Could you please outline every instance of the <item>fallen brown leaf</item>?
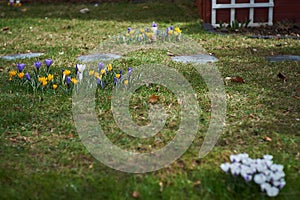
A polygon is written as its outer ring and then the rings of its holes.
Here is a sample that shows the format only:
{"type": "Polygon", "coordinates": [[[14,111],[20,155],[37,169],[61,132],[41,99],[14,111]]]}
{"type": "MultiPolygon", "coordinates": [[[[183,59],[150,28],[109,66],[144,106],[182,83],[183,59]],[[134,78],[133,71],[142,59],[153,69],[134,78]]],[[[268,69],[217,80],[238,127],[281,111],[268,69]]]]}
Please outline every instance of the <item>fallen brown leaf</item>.
{"type": "Polygon", "coordinates": [[[9,27],[6,27],[2,28],[2,31],[8,31],[9,29],[9,27]]]}
{"type": "Polygon", "coordinates": [[[159,96],[158,96],[154,94],[150,96],[148,102],[152,104],[156,104],[158,102],[159,98],[159,96]]]}
{"type": "Polygon", "coordinates": [[[300,100],[300,96],[293,96],[293,98],[300,100]]]}
{"type": "Polygon", "coordinates": [[[267,136],[264,136],[263,140],[269,142],[273,141],[271,140],[273,139],[267,136]]]}
{"type": "Polygon", "coordinates": [[[226,77],[225,80],[227,84],[227,81],[229,81],[237,83],[245,83],[245,81],[242,77],[238,76],[233,76],[235,77],[226,77]]]}
{"type": "Polygon", "coordinates": [[[200,182],[202,181],[198,180],[194,182],[193,185],[194,187],[200,185],[202,183],[200,182]]]}
{"type": "Polygon", "coordinates": [[[169,51],[167,51],[167,55],[171,57],[173,56],[177,56],[175,54],[169,51]]]}
{"type": "Polygon", "coordinates": [[[15,138],[10,138],[8,139],[12,142],[17,142],[17,139],[15,138]]]}
{"type": "Polygon", "coordinates": [[[245,83],[245,81],[242,77],[238,76],[234,76],[236,77],[232,77],[231,81],[234,82],[241,83],[245,83]]]}

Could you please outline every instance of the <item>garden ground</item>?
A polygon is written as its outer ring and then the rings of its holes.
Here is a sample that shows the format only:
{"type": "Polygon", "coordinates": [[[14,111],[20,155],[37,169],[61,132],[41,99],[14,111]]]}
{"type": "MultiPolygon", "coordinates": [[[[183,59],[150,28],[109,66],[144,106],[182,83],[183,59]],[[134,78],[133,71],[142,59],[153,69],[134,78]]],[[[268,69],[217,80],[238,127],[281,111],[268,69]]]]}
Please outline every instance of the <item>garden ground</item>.
{"type": "MultiPolygon", "coordinates": [[[[174,4],[168,1],[152,1],[145,3],[136,4],[124,3],[104,3],[95,8],[93,4],[86,5],[78,4],[28,4],[18,9],[7,7],[6,3],[1,3],[0,33],[1,43],[0,55],[31,52],[42,52],[46,54],[39,58],[10,61],[0,60],[0,191],[1,199],[130,199],[134,198],[149,199],[265,199],[269,198],[254,184],[249,184],[225,174],[220,169],[220,164],[228,161],[231,154],[247,152],[251,157],[261,157],[265,154],[273,154],[275,163],[284,164],[287,184],[276,199],[297,199],[300,194],[300,151],[299,147],[300,137],[300,66],[299,62],[272,63],[265,60],[265,56],[284,54],[299,55],[300,44],[299,40],[285,39],[266,40],[249,38],[242,35],[221,35],[208,33],[203,30],[194,5],[189,1],[178,1],[174,4]],[[184,34],[192,38],[210,53],[219,59],[217,64],[223,78],[238,76],[242,77],[245,83],[230,82],[225,86],[227,98],[227,116],[225,129],[213,150],[203,160],[197,157],[209,120],[210,102],[207,98],[205,83],[190,64],[181,64],[172,62],[166,51],[155,50],[132,52],[125,59],[113,61],[114,66],[136,67],[143,63],[160,62],[176,69],[184,75],[198,94],[199,105],[204,112],[199,120],[201,125],[196,140],[185,154],[171,165],[155,172],[143,174],[129,174],[110,169],[92,157],[81,142],[75,128],[72,118],[72,97],[63,93],[54,94],[46,93],[43,97],[11,83],[9,79],[8,71],[14,69],[17,63],[22,62],[26,64],[26,70],[31,68],[36,60],[53,59],[53,70],[58,74],[62,68],[74,71],[78,55],[87,54],[108,38],[127,30],[128,26],[136,28],[149,26],[154,20],[161,27],[166,27],[172,24],[180,27],[184,34]],[[82,15],[79,10],[87,6],[91,12],[82,15]],[[286,81],[276,77],[280,73],[285,74],[286,81]]],[[[158,138],[164,141],[154,140],[156,144],[144,143],[122,135],[115,125],[107,102],[101,110],[101,124],[115,143],[129,149],[148,151],[152,149],[149,145],[160,147],[172,138],[172,130],[176,129],[176,120],[168,122],[166,129],[158,138]]],[[[139,124],[147,123],[146,109],[149,96],[153,94],[165,97],[164,105],[175,104],[174,97],[164,88],[141,88],[131,104],[136,110],[132,115],[139,124]]],[[[110,95],[103,95],[100,100],[107,101],[110,95]]],[[[178,113],[176,105],[170,113],[178,113]]]]}

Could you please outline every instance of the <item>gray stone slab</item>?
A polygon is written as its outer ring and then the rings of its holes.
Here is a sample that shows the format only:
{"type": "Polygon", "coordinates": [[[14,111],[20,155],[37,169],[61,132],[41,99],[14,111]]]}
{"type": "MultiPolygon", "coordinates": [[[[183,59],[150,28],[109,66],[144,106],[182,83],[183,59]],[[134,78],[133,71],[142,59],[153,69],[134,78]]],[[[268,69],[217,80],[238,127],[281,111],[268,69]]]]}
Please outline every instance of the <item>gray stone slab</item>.
{"type": "Polygon", "coordinates": [[[203,64],[210,63],[218,61],[219,60],[215,57],[210,55],[204,54],[195,54],[197,55],[180,56],[175,56],[171,58],[174,61],[184,63],[194,63],[203,64]]]}
{"type": "Polygon", "coordinates": [[[99,61],[112,60],[121,58],[122,56],[115,54],[92,54],[88,55],[83,55],[78,57],[77,60],[81,61],[82,62],[95,62],[99,61]]]}
{"type": "Polygon", "coordinates": [[[273,56],[270,56],[266,57],[267,60],[271,62],[277,62],[292,61],[300,61],[300,56],[296,55],[277,55],[273,56]]]}
{"type": "Polygon", "coordinates": [[[12,60],[21,59],[30,58],[39,57],[43,55],[45,53],[25,53],[23,54],[14,54],[2,56],[0,58],[6,60],[12,60]]]}

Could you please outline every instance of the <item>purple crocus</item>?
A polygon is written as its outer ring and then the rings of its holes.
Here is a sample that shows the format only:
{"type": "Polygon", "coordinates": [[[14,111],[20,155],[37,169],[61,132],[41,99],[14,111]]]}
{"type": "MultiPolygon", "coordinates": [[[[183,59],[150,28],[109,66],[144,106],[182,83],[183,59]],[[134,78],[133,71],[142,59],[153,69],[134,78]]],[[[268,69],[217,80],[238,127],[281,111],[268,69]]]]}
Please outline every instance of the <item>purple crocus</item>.
{"type": "Polygon", "coordinates": [[[131,30],[132,30],[129,26],[127,30],[128,30],[128,32],[129,34],[131,30]]]}
{"type": "Polygon", "coordinates": [[[38,70],[40,70],[38,69],[42,66],[42,62],[38,61],[34,63],[35,68],[38,70]]]}
{"type": "Polygon", "coordinates": [[[26,78],[29,82],[31,79],[30,74],[27,72],[25,75],[26,78]]]}
{"type": "Polygon", "coordinates": [[[50,67],[53,62],[53,60],[51,59],[45,59],[45,63],[48,69],[50,67]]]}
{"type": "Polygon", "coordinates": [[[115,76],[114,79],[114,84],[117,84],[118,80],[115,76]]]}
{"type": "Polygon", "coordinates": [[[128,69],[128,74],[130,75],[132,72],[132,68],[130,66],[128,69]]]}
{"type": "Polygon", "coordinates": [[[169,31],[174,30],[174,28],[175,27],[172,26],[168,27],[166,31],[168,35],[169,31]]]}
{"type": "Polygon", "coordinates": [[[70,85],[71,81],[71,77],[69,75],[66,79],[66,82],[68,86],[70,85]]]}
{"type": "Polygon", "coordinates": [[[105,86],[104,81],[101,81],[101,86],[103,90],[105,86]]]}
{"type": "Polygon", "coordinates": [[[104,63],[100,62],[99,62],[98,66],[100,71],[104,66],[104,63]]]}
{"type": "Polygon", "coordinates": [[[18,63],[17,66],[19,72],[22,72],[24,69],[26,65],[22,63],[18,63]]]}
{"type": "Polygon", "coordinates": [[[157,25],[154,21],[152,24],[152,27],[157,27],[157,25]]]}
{"type": "Polygon", "coordinates": [[[99,77],[97,80],[97,84],[100,85],[101,83],[101,79],[99,77]]]}

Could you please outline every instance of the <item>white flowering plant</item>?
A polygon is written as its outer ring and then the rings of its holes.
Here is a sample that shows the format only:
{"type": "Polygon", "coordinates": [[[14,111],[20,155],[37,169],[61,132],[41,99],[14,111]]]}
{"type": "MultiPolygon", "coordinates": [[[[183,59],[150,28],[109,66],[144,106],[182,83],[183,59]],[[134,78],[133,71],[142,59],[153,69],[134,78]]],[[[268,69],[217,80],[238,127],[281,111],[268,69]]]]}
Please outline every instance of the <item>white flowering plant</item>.
{"type": "Polygon", "coordinates": [[[260,186],[261,191],[266,193],[270,197],[274,197],[278,195],[280,190],[286,185],[285,178],[284,180],[285,174],[283,170],[284,166],[282,165],[273,163],[273,155],[264,155],[263,158],[254,159],[250,158],[248,154],[244,153],[243,154],[231,155],[230,157],[231,163],[227,162],[220,165],[220,168],[226,173],[230,173],[235,177],[239,176],[243,178],[247,183],[253,181],[260,186]]]}

